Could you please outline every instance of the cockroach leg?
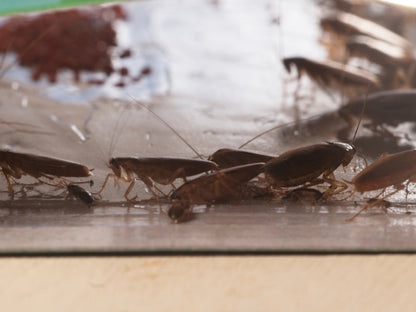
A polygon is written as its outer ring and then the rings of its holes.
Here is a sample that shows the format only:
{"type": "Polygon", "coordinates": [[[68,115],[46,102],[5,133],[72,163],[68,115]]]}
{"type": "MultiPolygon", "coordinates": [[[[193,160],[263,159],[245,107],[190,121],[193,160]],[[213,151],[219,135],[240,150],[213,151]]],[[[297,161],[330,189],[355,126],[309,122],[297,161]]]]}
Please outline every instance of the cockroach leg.
{"type": "Polygon", "coordinates": [[[328,183],[331,185],[330,186],[323,194],[324,197],[332,196],[337,194],[347,189],[348,187],[348,185],[338,180],[336,180],[334,175],[332,171],[329,175],[323,175],[322,180],[323,178],[323,181],[328,183]]]}
{"type": "Polygon", "coordinates": [[[128,196],[134,186],[135,182],[135,180],[133,179],[126,191],[124,195],[125,199],[129,202],[130,202],[134,201],[137,197],[137,195],[132,198],[129,198],[128,196]]]}
{"type": "Polygon", "coordinates": [[[12,201],[14,198],[14,190],[10,181],[9,176],[8,174],[4,173],[4,175],[6,179],[8,186],[8,191],[9,197],[12,201]]]}
{"type": "Polygon", "coordinates": [[[383,201],[387,198],[391,196],[404,189],[405,187],[404,185],[400,185],[396,190],[390,193],[379,199],[378,199],[371,203],[365,206],[357,213],[352,217],[345,220],[347,222],[348,222],[352,221],[364,211],[374,206],[383,201]]]}
{"type": "Polygon", "coordinates": [[[95,195],[101,195],[102,192],[107,184],[109,179],[112,178],[114,181],[115,186],[117,185],[116,182],[119,181],[125,183],[131,182],[130,181],[130,179],[123,177],[119,177],[111,173],[107,175],[104,181],[102,186],[98,192],[92,193],[95,195]]]}

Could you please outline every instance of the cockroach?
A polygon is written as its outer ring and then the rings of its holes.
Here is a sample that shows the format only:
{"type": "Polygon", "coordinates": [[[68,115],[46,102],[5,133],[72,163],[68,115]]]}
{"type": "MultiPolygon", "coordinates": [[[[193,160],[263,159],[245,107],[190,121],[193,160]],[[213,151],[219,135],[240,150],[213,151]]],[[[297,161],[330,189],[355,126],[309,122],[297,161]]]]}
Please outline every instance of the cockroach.
{"type": "MultiPolygon", "coordinates": [[[[383,126],[396,126],[404,122],[416,122],[416,89],[411,89],[409,90],[393,90],[377,92],[370,94],[367,96],[349,102],[343,106],[338,111],[339,115],[349,124],[348,128],[351,129],[354,122],[354,117],[359,117],[364,102],[366,102],[366,109],[362,116],[364,119],[368,119],[372,122],[366,127],[371,127],[373,130],[382,134],[390,134],[383,126]]],[[[344,129],[339,132],[343,133],[347,130],[344,129]]]]}
{"type": "Polygon", "coordinates": [[[124,195],[128,202],[135,199],[127,197],[134,185],[135,181],[135,175],[139,179],[143,181],[150,191],[157,197],[156,193],[152,190],[155,188],[159,191],[152,181],[164,185],[171,185],[178,178],[182,178],[185,182],[187,177],[193,176],[205,172],[217,169],[217,165],[213,162],[205,160],[189,159],[185,158],[163,157],[116,157],[109,160],[109,167],[113,170],[114,174],[108,174],[100,190],[97,194],[101,193],[105,187],[109,178],[130,184],[124,195]]]}
{"type": "Polygon", "coordinates": [[[214,153],[207,159],[214,162],[218,165],[219,169],[223,169],[252,163],[264,162],[265,163],[275,157],[277,156],[275,155],[253,151],[245,150],[230,148],[223,148],[218,150],[214,153]]]}
{"type": "Polygon", "coordinates": [[[173,205],[169,210],[168,214],[173,220],[180,221],[185,214],[188,217],[192,210],[194,204],[199,203],[212,203],[238,197],[238,188],[244,185],[249,181],[258,175],[263,172],[265,163],[253,163],[240,166],[232,167],[208,174],[187,182],[172,192],[170,197],[173,201],[173,205]]]}
{"type": "Polygon", "coordinates": [[[336,194],[348,188],[348,186],[344,183],[335,179],[333,172],[341,165],[346,166],[350,163],[356,152],[355,146],[346,143],[336,142],[327,142],[325,143],[311,145],[290,150],[267,162],[264,168],[266,179],[272,186],[282,188],[304,185],[310,186],[326,182],[330,184],[330,188],[324,192],[324,196],[331,194],[336,194]]]}
{"type": "Polygon", "coordinates": [[[305,73],[325,90],[330,87],[335,87],[352,96],[361,91],[366,91],[378,89],[380,86],[380,81],[376,76],[368,72],[340,63],[328,60],[322,61],[314,60],[302,57],[292,57],[283,59],[283,63],[287,71],[290,73],[292,65],[296,66],[299,79],[303,73],[305,73]]]}
{"type": "Polygon", "coordinates": [[[352,217],[346,220],[351,221],[354,219],[364,211],[373,206],[374,206],[383,201],[387,198],[406,188],[406,197],[407,195],[408,184],[416,182],[416,150],[410,150],[394,154],[386,155],[382,156],[355,176],[350,183],[353,185],[354,189],[347,198],[351,196],[356,192],[363,193],[382,189],[384,191],[377,196],[378,197],[384,192],[386,188],[391,186],[395,188],[395,190],[379,199],[368,204],[352,217]]]}
{"type": "Polygon", "coordinates": [[[192,207],[189,202],[180,200],[178,199],[172,199],[172,204],[167,213],[169,218],[175,222],[176,223],[180,223],[189,221],[193,219],[192,207]]]}
{"type": "MultiPolygon", "coordinates": [[[[330,184],[330,188],[323,193],[323,197],[330,195],[334,195],[348,188],[346,184],[335,179],[333,172],[341,165],[345,167],[350,163],[356,153],[356,149],[354,145],[340,142],[326,142],[302,147],[287,151],[272,159],[267,162],[264,167],[264,172],[267,182],[273,187],[284,188],[298,186],[308,187],[326,182],[330,184]]],[[[354,142],[357,133],[361,122],[360,117],[352,142],[354,142]]],[[[364,102],[362,108],[361,116],[364,111],[366,102],[364,102]]],[[[265,131],[255,137],[256,138],[270,131],[265,131]]]]}
{"type": "Polygon", "coordinates": [[[49,184],[39,179],[43,177],[55,182],[57,184],[61,184],[55,181],[55,179],[60,179],[71,182],[63,177],[75,177],[79,178],[88,177],[93,173],[85,166],[74,162],[48,157],[25,153],[16,152],[7,150],[0,150],[0,166],[8,184],[8,188],[9,196],[13,199],[14,193],[12,182],[16,183],[15,179],[19,179],[26,175],[34,178],[43,183],[49,184]]]}
{"type": "Polygon", "coordinates": [[[345,36],[346,38],[355,35],[363,35],[384,41],[396,46],[403,48],[409,55],[412,55],[413,46],[409,41],[397,34],[378,24],[371,21],[349,13],[341,12],[336,12],[338,13],[328,15],[321,20],[321,26],[324,31],[328,31],[334,33],[338,36],[345,36]]]}
{"type": "Polygon", "coordinates": [[[192,149],[200,159],[192,159],[176,157],[114,157],[110,159],[108,167],[111,168],[114,174],[108,174],[101,188],[96,194],[100,194],[104,190],[109,178],[130,184],[125,193],[124,196],[127,201],[132,201],[136,197],[130,198],[128,196],[135,183],[135,177],[143,181],[148,188],[158,200],[158,195],[154,192],[154,188],[164,195],[165,195],[153,182],[164,185],[172,185],[174,189],[173,183],[176,179],[181,178],[186,182],[186,178],[192,176],[217,169],[217,165],[213,161],[203,160],[201,155],[172,127],[164,120],[145,105],[131,97],[134,102],[147,110],[155,116],[160,121],[164,124],[180,138],[186,145],[192,149]]]}
{"type": "Polygon", "coordinates": [[[351,161],[356,153],[356,149],[353,143],[356,137],[366,106],[367,101],[364,101],[361,108],[361,116],[357,125],[351,144],[339,142],[328,142],[306,146],[290,150],[267,162],[264,168],[266,179],[273,187],[283,188],[302,185],[308,187],[326,182],[331,186],[322,194],[322,198],[331,195],[337,194],[348,188],[347,184],[340,181],[336,180],[333,172],[341,165],[345,168],[351,161]]]}
{"type": "Polygon", "coordinates": [[[66,186],[68,193],[71,196],[73,196],[77,198],[87,205],[90,208],[94,201],[94,199],[91,193],[78,185],[71,183],[66,186]]]}

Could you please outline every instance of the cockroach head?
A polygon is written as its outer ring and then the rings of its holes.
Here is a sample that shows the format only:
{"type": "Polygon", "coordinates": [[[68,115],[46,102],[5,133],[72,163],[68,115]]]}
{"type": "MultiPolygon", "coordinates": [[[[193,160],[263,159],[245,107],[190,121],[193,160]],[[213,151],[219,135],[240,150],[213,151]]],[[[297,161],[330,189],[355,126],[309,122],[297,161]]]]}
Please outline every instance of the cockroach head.
{"type": "Polygon", "coordinates": [[[184,209],[181,205],[175,204],[175,201],[171,207],[170,207],[168,211],[168,215],[170,219],[176,221],[180,219],[185,212],[184,209]]]}
{"type": "Polygon", "coordinates": [[[292,59],[290,58],[284,58],[286,59],[282,59],[284,60],[282,61],[285,68],[288,73],[292,72],[291,71],[291,67],[292,59]]]}
{"type": "Polygon", "coordinates": [[[175,222],[176,223],[188,221],[192,219],[192,211],[188,202],[186,202],[179,200],[176,199],[172,200],[172,206],[169,208],[168,213],[169,218],[175,222]]]}
{"type": "Polygon", "coordinates": [[[121,168],[116,159],[115,158],[111,158],[109,162],[109,166],[108,167],[112,169],[115,175],[119,177],[121,176],[121,168]]]}
{"type": "Polygon", "coordinates": [[[348,165],[356,154],[356,150],[355,146],[347,143],[335,142],[332,143],[334,144],[343,150],[344,154],[342,164],[344,167],[348,165]]]}

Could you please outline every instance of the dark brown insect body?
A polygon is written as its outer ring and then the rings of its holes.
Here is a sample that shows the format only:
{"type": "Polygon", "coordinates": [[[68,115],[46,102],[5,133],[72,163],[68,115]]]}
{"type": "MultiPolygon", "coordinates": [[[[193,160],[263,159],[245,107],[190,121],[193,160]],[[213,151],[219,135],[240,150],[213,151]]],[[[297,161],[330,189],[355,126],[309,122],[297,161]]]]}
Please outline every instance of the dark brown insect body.
{"type": "Polygon", "coordinates": [[[113,170],[114,174],[108,174],[99,193],[101,193],[110,177],[123,182],[132,182],[123,196],[129,201],[128,195],[132,188],[135,182],[135,176],[144,182],[149,189],[156,195],[153,191],[154,183],[151,181],[164,185],[172,184],[177,178],[183,178],[185,181],[187,177],[217,169],[217,165],[211,161],[169,157],[117,157],[110,160],[109,166],[113,170]]]}
{"type": "Polygon", "coordinates": [[[75,184],[68,184],[67,187],[68,192],[70,196],[73,196],[77,198],[83,202],[89,207],[93,204],[94,200],[94,199],[91,193],[83,188],[75,184]]]}
{"type": "Polygon", "coordinates": [[[87,177],[91,175],[91,171],[87,167],[77,163],[54,158],[29,154],[15,152],[4,150],[0,150],[0,166],[4,175],[5,175],[9,188],[9,194],[12,198],[14,193],[10,179],[19,179],[26,175],[33,177],[37,179],[44,177],[53,180],[53,178],[74,177],[87,177]]]}
{"type": "Polygon", "coordinates": [[[299,78],[303,72],[304,72],[323,88],[334,87],[342,91],[346,91],[350,94],[354,95],[361,89],[365,91],[372,89],[377,89],[380,85],[378,78],[374,75],[368,72],[346,65],[328,60],[324,61],[319,61],[300,57],[284,58],[283,63],[286,69],[290,74],[291,70],[291,66],[293,65],[297,68],[299,78]]]}
{"type": "Polygon", "coordinates": [[[345,184],[336,180],[333,175],[333,171],[341,165],[346,166],[350,163],[355,153],[355,148],[351,145],[345,143],[335,142],[327,142],[294,149],[286,152],[266,163],[265,168],[266,179],[274,186],[279,187],[289,187],[307,184],[312,185],[318,184],[326,182],[332,186],[323,194],[332,194],[337,193],[347,188],[345,184]],[[318,178],[322,175],[321,179],[318,178]],[[339,187],[339,190],[335,190],[339,187]]]}
{"type": "Polygon", "coordinates": [[[362,118],[371,120],[371,125],[375,128],[384,125],[396,126],[403,122],[416,121],[416,89],[412,89],[408,90],[394,90],[377,92],[353,101],[351,101],[339,109],[339,115],[349,123],[349,128],[352,128],[354,122],[353,117],[360,118],[363,105],[365,102],[366,104],[365,110],[362,118]]]}
{"type": "Polygon", "coordinates": [[[224,169],[195,179],[185,183],[177,189],[170,195],[174,203],[168,214],[173,220],[180,221],[184,214],[188,216],[192,210],[193,204],[198,203],[209,203],[239,197],[238,188],[244,185],[263,171],[264,163],[255,163],[224,169]]]}
{"type": "Polygon", "coordinates": [[[408,181],[406,186],[412,182],[416,182],[416,150],[412,150],[384,156],[383,156],[362,171],[353,178],[352,183],[354,187],[354,192],[360,192],[360,193],[384,189],[392,185],[396,190],[380,199],[366,206],[349,220],[353,220],[357,216],[363,211],[401,190],[405,187],[404,182],[408,181]]]}
{"type": "Polygon", "coordinates": [[[214,162],[218,165],[220,169],[228,168],[243,165],[253,163],[263,162],[265,163],[275,157],[277,156],[269,154],[253,151],[229,148],[224,148],[218,150],[213,154],[209,158],[209,160],[214,162]]]}

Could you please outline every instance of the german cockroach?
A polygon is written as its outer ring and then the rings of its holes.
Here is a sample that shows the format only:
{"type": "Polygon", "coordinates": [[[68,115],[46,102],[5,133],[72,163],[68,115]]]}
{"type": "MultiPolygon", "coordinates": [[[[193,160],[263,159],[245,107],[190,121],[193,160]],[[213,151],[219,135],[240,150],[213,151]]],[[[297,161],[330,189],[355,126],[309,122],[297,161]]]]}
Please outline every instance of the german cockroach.
{"type": "MultiPolygon", "coordinates": [[[[308,187],[326,182],[330,184],[329,189],[324,192],[322,196],[334,195],[348,188],[346,184],[335,179],[333,172],[341,165],[346,166],[350,163],[356,153],[356,148],[351,144],[339,142],[326,142],[302,147],[287,151],[272,159],[267,162],[264,167],[264,172],[267,182],[272,186],[280,188],[284,188],[298,186],[308,187]]],[[[352,142],[354,142],[361,121],[360,117],[352,142]]],[[[256,136],[256,138],[271,131],[267,130],[256,136]]],[[[366,101],[361,108],[363,113],[366,101]]],[[[247,142],[254,141],[252,139],[247,142]]]]}
{"type": "Polygon", "coordinates": [[[184,215],[189,215],[192,211],[193,205],[197,203],[210,203],[239,197],[238,188],[243,186],[249,181],[261,173],[264,167],[264,163],[254,163],[225,169],[202,176],[187,182],[172,192],[171,196],[170,196],[173,201],[173,205],[169,210],[168,214],[173,220],[180,221],[184,215]]]}
{"type": "Polygon", "coordinates": [[[386,188],[391,186],[395,188],[395,190],[379,199],[368,204],[352,217],[346,221],[351,221],[364,211],[371,207],[376,205],[389,197],[406,188],[406,197],[407,195],[408,184],[416,182],[416,150],[411,150],[394,154],[384,155],[377,160],[354,177],[350,183],[353,185],[354,189],[350,195],[347,198],[356,192],[364,193],[365,192],[374,191],[382,189],[384,191],[377,196],[378,197],[384,192],[386,188]]]}
{"type": "Polygon", "coordinates": [[[124,195],[127,201],[132,201],[136,197],[130,198],[128,196],[134,186],[136,177],[143,181],[153,195],[158,199],[158,196],[153,189],[158,190],[161,194],[165,195],[153,182],[164,185],[172,185],[176,179],[181,178],[186,182],[186,178],[192,176],[217,169],[217,165],[213,162],[207,160],[203,160],[201,155],[172,127],[158,115],[142,103],[129,96],[134,102],[147,110],[179,137],[200,159],[192,159],[176,157],[114,157],[110,159],[108,167],[111,168],[114,174],[108,174],[101,188],[96,194],[100,194],[104,190],[109,178],[130,184],[124,195]]]}
{"type": "Polygon", "coordinates": [[[55,184],[61,184],[57,181],[62,180],[69,181],[63,177],[75,177],[79,178],[88,177],[93,173],[85,166],[77,163],[54,158],[4,150],[0,150],[0,166],[8,184],[9,197],[13,198],[14,194],[12,183],[16,183],[15,179],[19,179],[26,175],[34,178],[43,183],[49,184],[39,179],[43,177],[55,182],[55,184]]]}
{"type": "Polygon", "coordinates": [[[347,166],[354,156],[356,151],[354,146],[346,143],[336,142],[325,142],[327,143],[315,144],[290,150],[267,162],[264,168],[266,179],[272,186],[279,187],[290,187],[302,185],[310,186],[326,182],[330,184],[330,188],[324,192],[324,195],[336,194],[348,188],[346,184],[335,179],[333,172],[341,165],[347,166]]]}
{"type": "MultiPolygon", "coordinates": [[[[301,186],[307,187],[326,182],[330,184],[330,188],[322,194],[325,196],[332,194],[336,194],[348,188],[346,184],[335,179],[333,172],[341,165],[346,166],[350,163],[356,152],[356,148],[351,144],[336,142],[326,142],[324,143],[311,145],[302,147],[287,151],[273,158],[267,162],[264,167],[264,173],[266,177],[266,182],[275,187],[282,188],[301,186]]],[[[241,147],[276,128],[274,127],[261,133],[242,145],[241,147]]],[[[359,121],[352,142],[354,142],[360,123],[359,121]]],[[[363,113],[365,104],[361,106],[363,113]]]]}
{"type": "Polygon", "coordinates": [[[163,157],[118,157],[110,159],[109,166],[115,174],[108,174],[98,194],[102,192],[110,178],[130,184],[124,195],[127,201],[135,200],[127,197],[134,185],[136,177],[144,182],[151,192],[157,197],[156,193],[152,189],[157,188],[152,181],[164,185],[170,185],[178,178],[182,178],[186,182],[186,178],[195,175],[217,169],[217,165],[213,162],[205,160],[189,159],[185,158],[163,157]]]}
{"type": "MultiPolygon", "coordinates": [[[[366,126],[371,128],[375,131],[385,135],[390,133],[382,126],[396,126],[404,122],[416,122],[416,89],[411,89],[409,90],[393,90],[377,92],[350,102],[339,109],[339,115],[349,123],[349,129],[351,129],[354,122],[354,117],[359,118],[364,102],[366,102],[366,109],[362,116],[364,119],[368,119],[372,122],[366,126]]],[[[344,133],[345,129],[340,132],[344,133]]]]}
{"type": "Polygon", "coordinates": [[[192,207],[193,207],[188,201],[184,201],[177,199],[172,199],[172,204],[167,213],[169,218],[172,220],[176,223],[180,223],[184,222],[189,221],[193,218],[192,207]]]}
{"type": "Polygon", "coordinates": [[[69,195],[77,198],[87,205],[89,207],[93,204],[94,200],[94,199],[91,193],[78,185],[70,183],[66,187],[69,195]]]}
{"type": "Polygon", "coordinates": [[[409,55],[413,55],[413,46],[409,41],[397,34],[378,24],[371,21],[349,13],[341,12],[336,12],[338,13],[328,15],[321,20],[321,27],[326,31],[337,34],[337,37],[342,36],[346,38],[355,35],[363,35],[384,41],[396,46],[398,46],[405,50],[409,55]]]}
{"type": "Polygon", "coordinates": [[[283,63],[287,71],[290,73],[293,64],[297,69],[299,79],[303,73],[305,73],[320,86],[326,90],[327,88],[334,87],[352,96],[354,96],[361,91],[367,91],[376,89],[380,87],[379,79],[374,75],[368,72],[340,63],[328,60],[324,61],[319,61],[301,57],[292,57],[283,59],[283,63]]]}

